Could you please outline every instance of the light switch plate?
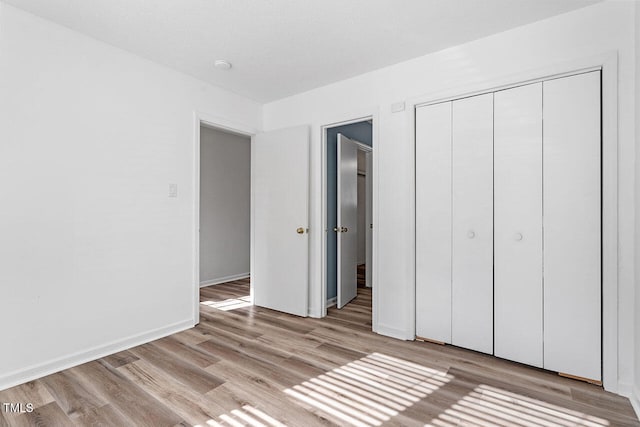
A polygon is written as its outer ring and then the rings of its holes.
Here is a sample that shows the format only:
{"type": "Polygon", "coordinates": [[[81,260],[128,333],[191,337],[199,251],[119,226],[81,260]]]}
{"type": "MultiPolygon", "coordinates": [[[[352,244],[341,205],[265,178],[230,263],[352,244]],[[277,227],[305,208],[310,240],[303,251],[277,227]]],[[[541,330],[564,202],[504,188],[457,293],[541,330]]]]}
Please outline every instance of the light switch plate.
{"type": "Polygon", "coordinates": [[[169,191],[168,196],[171,198],[177,198],[178,188],[177,184],[169,184],[169,191]]]}

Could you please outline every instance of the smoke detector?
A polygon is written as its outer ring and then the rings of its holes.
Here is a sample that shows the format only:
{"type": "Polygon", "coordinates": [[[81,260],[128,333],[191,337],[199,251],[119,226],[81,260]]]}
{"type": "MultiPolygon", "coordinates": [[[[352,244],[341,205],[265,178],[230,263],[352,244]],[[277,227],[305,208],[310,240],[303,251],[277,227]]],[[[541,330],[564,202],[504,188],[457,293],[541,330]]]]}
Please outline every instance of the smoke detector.
{"type": "Polygon", "coordinates": [[[228,70],[232,68],[232,64],[229,62],[225,60],[216,60],[214,63],[215,68],[222,70],[228,70]]]}

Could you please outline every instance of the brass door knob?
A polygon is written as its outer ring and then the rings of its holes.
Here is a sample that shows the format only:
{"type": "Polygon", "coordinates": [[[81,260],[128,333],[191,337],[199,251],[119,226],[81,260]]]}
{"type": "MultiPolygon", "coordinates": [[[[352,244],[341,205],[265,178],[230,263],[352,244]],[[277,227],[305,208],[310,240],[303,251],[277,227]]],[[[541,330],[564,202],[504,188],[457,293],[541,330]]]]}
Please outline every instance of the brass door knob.
{"type": "Polygon", "coordinates": [[[303,234],[304,232],[304,228],[302,227],[300,227],[296,229],[296,232],[299,234],[303,234]]]}

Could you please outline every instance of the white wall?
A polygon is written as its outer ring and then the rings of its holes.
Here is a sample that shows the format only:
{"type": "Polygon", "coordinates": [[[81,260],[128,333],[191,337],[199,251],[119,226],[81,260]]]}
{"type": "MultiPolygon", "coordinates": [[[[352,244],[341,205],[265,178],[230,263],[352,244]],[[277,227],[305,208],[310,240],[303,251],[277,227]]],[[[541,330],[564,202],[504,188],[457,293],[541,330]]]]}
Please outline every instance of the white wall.
{"type": "Polygon", "coordinates": [[[633,1],[602,3],[359,76],[265,105],[264,110],[264,126],[266,130],[312,122],[312,199],[311,270],[312,288],[310,300],[314,306],[319,303],[320,288],[321,220],[319,215],[321,199],[320,150],[320,125],[338,119],[336,112],[343,112],[342,120],[365,111],[379,111],[376,147],[378,191],[377,209],[374,213],[374,230],[377,234],[377,259],[374,288],[378,306],[374,308],[374,329],[388,335],[409,339],[413,337],[414,277],[413,171],[410,166],[413,153],[409,116],[406,112],[393,114],[390,110],[391,103],[445,90],[449,90],[528,71],[574,59],[579,59],[615,50],[619,53],[619,129],[619,383],[621,393],[629,394],[633,380],[634,268],[634,76],[633,1]]]}
{"type": "Polygon", "coordinates": [[[249,274],[250,264],[250,235],[251,141],[249,137],[232,134],[208,128],[202,126],[200,136],[201,143],[200,154],[200,280],[201,285],[223,282],[249,274]]]}
{"type": "Polygon", "coordinates": [[[194,110],[253,128],[261,127],[260,105],[0,3],[0,276],[0,324],[2,328],[2,350],[0,354],[0,389],[105,353],[193,325],[195,312],[194,227],[194,110]],[[178,198],[168,198],[168,183],[178,183],[178,198]]]}
{"type": "Polygon", "coordinates": [[[635,173],[635,192],[636,196],[635,205],[635,246],[636,250],[635,255],[636,264],[635,277],[635,366],[635,379],[633,392],[631,400],[638,416],[640,419],[640,116],[640,7],[640,2],[635,2],[635,49],[636,53],[635,72],[635,140],[636,144],[635,149],[636,168],[635,173]]]}

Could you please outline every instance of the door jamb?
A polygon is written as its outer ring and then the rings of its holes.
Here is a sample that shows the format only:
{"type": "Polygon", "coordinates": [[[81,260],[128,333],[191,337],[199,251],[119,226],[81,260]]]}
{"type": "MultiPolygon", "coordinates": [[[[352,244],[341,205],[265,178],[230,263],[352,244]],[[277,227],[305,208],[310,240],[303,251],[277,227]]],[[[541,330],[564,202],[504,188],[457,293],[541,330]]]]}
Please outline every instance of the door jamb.
{"type": "MultiPolygon", "coordinates": [[[[202,125],[218,130],[247,136],[251,138],[251,145],[253,149],[254,137],[258,132],[256,128],[218,116],[199,111],[194,111],[193,116],[193,168],[192,183],[193,193],[192,197],[193,215],[193,223],[192,230],[193,242],[192,251],[193,261],[192,282],[193,290],[192,288],[193,326],[198,325],[200,314],[199,306],[200,278],[199,271],[200,267],[199,263],[200,247],[200,217],[199,213],[200,203],[200,129],[202,125]]],[[[253,224],[254,218],[253,203],[251,203],[251,209],[250,216],[251,220],[250,261],[250,272],[252,272],[254,259],[253,252],[254,247],[253,236],[253,224]]],[[[253,185],[251,185],[251,199],[253,202],[253,185]]],[[[253,294],[253,285],[251,282],[250,287],[251,296],[253,294]]],[[[253,170],[253,161],[250,168],[253,170]]]]}
{"type": "Polygon", "coordinates": [[[356,140],[352,140],[357,146],[357,147],[359,151],[369,152],[373,152],[373,148],[366,145],[356,140]]]}
{"type": "Polygon", "coordinates": [[[321,181],[320,185],[321,191],[321,231],[320,246],[321,250],[320,259],[320,306],[319,317],[325,317],[327,313],[327,280],[326,271],[327,261],[326,250],[327,246],[326,239],[328,228],[326,211],[327,207],[327,187],[326,183],[327,175],[326,147],[327,139],[327,129],[360,122],[368,120],[372,121],[372,147],[364,146],[371,150],[373,186],[372,193],[372,221],[373,225],[372,238],[372,255],[371,284],[373,289],[372,296],[372,329],[375,333],[377,326],[377,287],[375,283],[377,275],[377,238],[376,227],[378,207],[377,199],[378,183],[378,157],[374,148],[379,144],[378,129],[379,116],[377,109],[371,109],[363,114],[343,114],[332,120],[323,120],[319,126],[321,135],[320,141],[321,149],[321,181]]]}

